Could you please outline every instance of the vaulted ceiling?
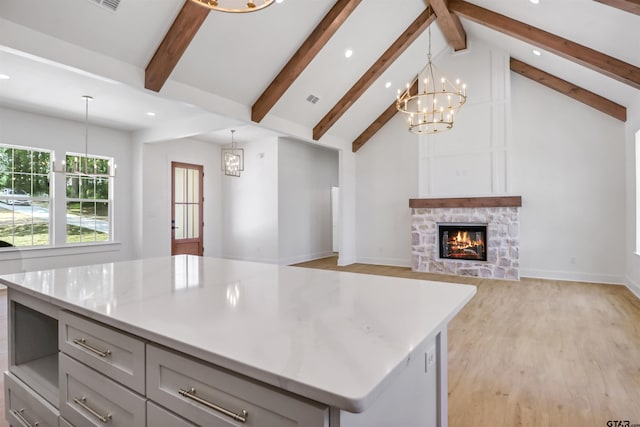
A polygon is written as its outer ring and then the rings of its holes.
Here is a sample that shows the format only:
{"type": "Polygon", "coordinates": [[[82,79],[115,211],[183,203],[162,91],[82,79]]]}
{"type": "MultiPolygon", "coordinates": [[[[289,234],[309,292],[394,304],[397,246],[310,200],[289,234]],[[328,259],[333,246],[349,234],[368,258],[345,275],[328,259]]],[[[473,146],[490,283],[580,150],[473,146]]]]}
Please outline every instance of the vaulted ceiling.
{"type": "Polygon", "coordinates": [[[331,136],[354,143],[354,150],[360,147],[395,113],[392,106],[397,89],[412,81],[426,63],[427,27],[431,27],[434,54],[471,49],[477,40],[498,47],[512,56],[512,70],[564,93],[624,122],[627,107],[640,88],[640,1],[636,0],[542,0],[536,5],[527,0],[432,0],[430,5],[423,0],[285,0],[257,13],[230,14],[211,11],[188,0],[120,0],[115,12],[101,5],[101,0],[60,0],[35,4],[21,0],[1,0],[0,5],[0,73],[12,78],[0,81],[0,105],[79,119],[84,112],[80,96],[91,93],[96,99],[91,108],[94,122],[139,132],[163,134],[167,137],[194,136],[225,143],[227,128],[244,126],[255,134],[261,128],[284,132],[296,128],[295,136],[309,140],[331,136]],[[311,95],[319,99],[315,104],[306,99],[311,95]],[[540,57],[532,54],[534,47],[541,51],[540,57]],[[350,58],[344,57],[347,49],[354,51],[350,58]]]}

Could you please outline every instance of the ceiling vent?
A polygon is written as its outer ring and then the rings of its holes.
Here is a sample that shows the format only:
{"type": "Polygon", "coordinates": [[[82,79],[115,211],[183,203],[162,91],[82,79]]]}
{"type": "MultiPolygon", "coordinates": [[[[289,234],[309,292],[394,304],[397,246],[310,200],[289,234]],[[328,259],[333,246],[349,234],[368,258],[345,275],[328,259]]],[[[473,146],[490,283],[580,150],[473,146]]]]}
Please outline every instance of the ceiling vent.
{"type": "Polygon", "coordinates": [[[110,11],[115,12],[117,9],[119,5],[121,0],[88,0],[110,11]]]}
{"type": "Polygon", "coordinates": [[[315,104],[319,101],[319,97],[316,96],[312,94],[311,94],[305,99],[309,102],[313,104],[315,104]]]}

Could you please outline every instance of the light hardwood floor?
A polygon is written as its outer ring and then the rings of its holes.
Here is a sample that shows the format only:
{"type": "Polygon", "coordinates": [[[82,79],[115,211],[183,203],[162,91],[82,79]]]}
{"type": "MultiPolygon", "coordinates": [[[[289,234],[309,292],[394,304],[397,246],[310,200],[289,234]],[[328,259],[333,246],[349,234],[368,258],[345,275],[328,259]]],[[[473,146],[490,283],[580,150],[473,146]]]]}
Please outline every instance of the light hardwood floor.
{"type": "Polygon", "coordinates": [[[449,427],[513,427],[520,426],[543,427],[606,427],[609,420],[629,420],[631,424],[640,423],[640,301],[624,286],[531,279],[523,279],[519,282],[447,276],[412,272],[407,268],[356,264],[345,267],[336,267],[336,257],[298,264],[305,267],[470,284],[478,286],[477,294],[449,325],[449,427]]]}
{"type": "MultiPolygon", "coordinates": [[[[305,267],[472,284],[479,287],[474,298],[449,325],[449,426],[454,427],[513,427],[520,426],[543,427],[607,427],[607,420],[626,420],[640,424],[640,301],[622,286],[528,279],[517,282],[455,277],[412,272],[406,268],[357,264],[338,268],[334,257],[297,265],[305,267]]],[[[7,366],[6,292],[0,292],[0,368],[3,373],[7,366]]],[[[0,399],[0,427],[7,426],[4,416],[4,404],[0,399]]]]}

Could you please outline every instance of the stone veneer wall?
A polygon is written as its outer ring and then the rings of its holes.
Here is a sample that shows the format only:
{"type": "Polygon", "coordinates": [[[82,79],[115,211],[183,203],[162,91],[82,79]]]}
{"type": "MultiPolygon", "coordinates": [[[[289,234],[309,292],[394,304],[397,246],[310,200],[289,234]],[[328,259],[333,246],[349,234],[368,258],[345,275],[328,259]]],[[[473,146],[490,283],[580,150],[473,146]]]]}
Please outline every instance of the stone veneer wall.
{"type": "Polygon", "coordinates": [[[466,276],[519,280],[519,207],[484,207],[480,208],[412,208],[412,271],[426,272],[466,276]],[[457,223],[487,223],[487,262],[462,260],[439,259],[437,244],[437,224],[446,222],[457,223]]]}

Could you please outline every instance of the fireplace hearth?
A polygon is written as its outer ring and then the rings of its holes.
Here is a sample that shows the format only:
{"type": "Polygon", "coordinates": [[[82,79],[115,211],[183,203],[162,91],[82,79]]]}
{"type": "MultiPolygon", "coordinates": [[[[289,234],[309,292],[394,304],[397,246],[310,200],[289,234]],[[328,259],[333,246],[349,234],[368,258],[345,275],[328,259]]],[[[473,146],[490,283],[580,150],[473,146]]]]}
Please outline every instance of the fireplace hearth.
{"type": "Polygon", "coordinates": [[[487,240],[487,224],[462,224],[438,223],[438,235],[439,259],[446,259],[480,261],[487,261],[487,256],[486,244],[487,240]]]}

